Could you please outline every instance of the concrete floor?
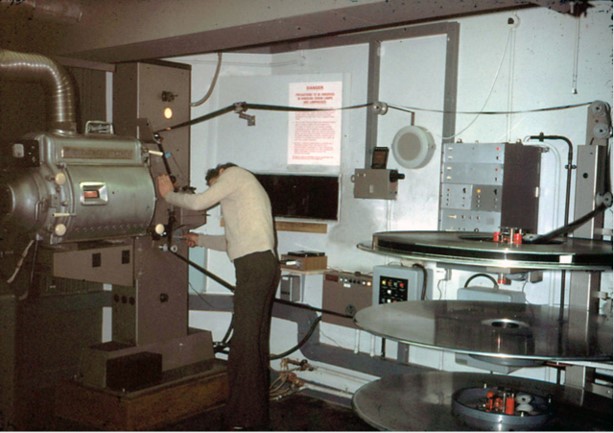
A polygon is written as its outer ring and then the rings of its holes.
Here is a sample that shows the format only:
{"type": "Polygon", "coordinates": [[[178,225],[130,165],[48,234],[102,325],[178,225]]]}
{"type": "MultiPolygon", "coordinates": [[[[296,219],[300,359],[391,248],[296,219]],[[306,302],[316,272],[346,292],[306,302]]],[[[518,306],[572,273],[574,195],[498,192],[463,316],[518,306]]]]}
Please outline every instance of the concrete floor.
{"type": "MultiPolygon", "coordinates": [[[[371,431],[375,430],[359,418],[348,405],[324,400],[313,396],[303,394],[299,392],[279,400],[271,402],[270,411],[270,422],[269,431],[371,431]]],[[[224,430],[222,419],[223,408],[217,408],[181,421],[157,429],[154,431],[220,431],[224,430]]],[[[90,427],[82,425],[66,420],[53,417],[46,424],[45,431],[90,431],[95,430],[90,427]]]]}
{"type": "MultiPolygon", "coordinates": [[[[360,419],[349,407],[325,401],[321,399],[299,393],[271,403],[270,410],[270,431],[373,431],[374,429],[360,419]]],[[[214,410],[166,427],[159,431],[218,431],[222,429],[222,423],[221,410],[214,410]]]]}

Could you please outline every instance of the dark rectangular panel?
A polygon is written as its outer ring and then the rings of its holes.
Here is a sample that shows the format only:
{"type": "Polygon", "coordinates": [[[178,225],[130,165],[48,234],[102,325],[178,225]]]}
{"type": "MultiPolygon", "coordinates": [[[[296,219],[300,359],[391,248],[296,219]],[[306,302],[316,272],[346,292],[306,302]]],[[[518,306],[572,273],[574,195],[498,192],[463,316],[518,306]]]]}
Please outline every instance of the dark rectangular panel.
{"type": "Polygon", "coordinates": [[[501,226],[521,228],[526,232],[537,233],[539,202],[541,148],[519,144],[508,144],[505,148],[505,162],[503,182],[503,197],[501,213],[501,226]]]}
{"type": "Polygon", "coordinates": [[[267,192],[270,198],[274,216],[282,217],[333,220],[338,220],[339,177],[327,176],[271,174],[255,174],[267,192]]]}

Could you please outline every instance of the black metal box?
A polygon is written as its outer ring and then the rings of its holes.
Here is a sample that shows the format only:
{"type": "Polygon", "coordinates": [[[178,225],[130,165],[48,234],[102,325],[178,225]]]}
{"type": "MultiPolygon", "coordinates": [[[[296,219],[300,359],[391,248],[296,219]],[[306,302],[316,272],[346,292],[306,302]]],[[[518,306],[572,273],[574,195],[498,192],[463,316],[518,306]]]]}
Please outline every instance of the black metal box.
{"type": "Polygon", "coordinates": [[[106,384],[109,389],[119,391],[131,391],[155,384],[156,382],[160,381],[162,373],[162,355],[157,353],[147,352],[138,353],[110,359],[107,360],[106,367],[106,384]]]}

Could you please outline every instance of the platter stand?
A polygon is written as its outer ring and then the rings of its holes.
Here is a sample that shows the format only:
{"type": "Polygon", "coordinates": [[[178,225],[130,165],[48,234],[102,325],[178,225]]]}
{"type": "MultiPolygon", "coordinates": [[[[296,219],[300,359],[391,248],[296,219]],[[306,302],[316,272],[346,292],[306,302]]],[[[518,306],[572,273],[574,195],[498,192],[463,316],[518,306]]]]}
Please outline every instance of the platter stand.
{"type": "MultiPolygon", "coordinates": [[[[431,430],[440,431],[463,430],[612,430],[612,399],[577,388],[510,376],[488,374],[434,372],[383,377],[356,390],[352,404],[357,414],[373,427],[383,430],[431,430]]],[[[512,303],[443,300],[439,301],[411,301],[373,306],[359,311],[353,319],[358,327],[379,336],[415,346],[434,348],[470,356],[480,360],[517,367],[539,366],[547,362],[594,363],[612,368],[612,318],[579,309],[512,303]]],[[[492,242],[492,234],[457,232],[384,232],[374,234],[372,243],[359,244],[358,248],[367,251],[409,259],[517,272],[534,269],[601,271],[612,269],[612,243],[593,240],[568,238],[544,244],[517,244],[492,242]]]]}

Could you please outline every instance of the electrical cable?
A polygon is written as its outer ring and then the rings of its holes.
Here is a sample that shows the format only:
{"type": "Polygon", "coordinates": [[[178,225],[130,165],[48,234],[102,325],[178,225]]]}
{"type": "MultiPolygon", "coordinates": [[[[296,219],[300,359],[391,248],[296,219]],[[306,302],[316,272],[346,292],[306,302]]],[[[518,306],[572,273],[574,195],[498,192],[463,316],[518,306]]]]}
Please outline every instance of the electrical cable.
{"type": "MultiPolygon", "coordinates": [[[[292,112],[301,111],[299,112],[331,111],[346,110],[369,107],[382,104],[368,103],[336,108],[311,108],[261,104],[253,104],[244,102],[240,102],[227,106],[223,108],[199,117],[162,129],[155,131],[155,133],[159,133],[197,124],[231,112],[236,112],[241,113],[248,109],[272,111],[292,112]]],[[[459,111],[441,110],[385,104],[388,107],[401,111],[412,113],[415,111],[430,112],[446,114],[504,115],[556,111],[591,105],[591,103],[579,103],[560,106],[540,108],[527,110],[503,111],[459,111]]]]}
{"type": "Polygon", "coordinates": [[[566,182],[565,211],[565,216],[564,223],[569,224],[570,201],[571,191],[571,173],[574,168],[573,163],[573,144],[570,139],[564,136],[556,135],[544,135],[543,132],[538,135],[533,135],[528,138],[534,140],[539,140],[540,142],[544,142],[544,140],[561,140],[567,144],[568,150],[567,156],[566,175],[567,173],[566,182]]]}
{"type": "Polygon", "coordinates": [[[238,102],[221,109],[185,122],[156,131],[154,132],[158,133],[168,131],[187,126],[191,126],[231,112],[236,112],[240,113],[249,110],[247,109],[272,111],[297,112],[335,111],[362,108],[374,105],[370,103],[337,108],[315,108],[295,107],[264,104],[255,104],[243,102],[238,102]]]}
{"type": "Polygon", "coordinates": [[[512,39],[512,35],[513,29],[510,27],[508,35],[501,59],[501,60],[497,69],[490,88],[482,106],[479,112],[475,114],[475,117],[462,129],[456,133],[451,136],[446,137],[442,137],[442,139],[451,139],[456,137],[464,132],[468,129],[475,123],[482,113],[489,101],[493,93],[495,85],[498,80],[502,67],[510,45],[510,40],[512,39]]]}
{"type": "Polygon", "coordinates": [[[481,277],[483,277],[489,279],[493,284],[493,289],[499,289],[499,286],[496,280],[491,276],[487,274],[483,273],[477,273],[479,274],[475,274],[468,278],[466,282],[465,283],[464,288],[467,288],[470,282],[475,279],[481,277]]]}
{"type": "MultiPolygon", "coordinates": [[[[180,259],[215,281],[227,288],[233,293],[236,287],[199,265],[175,252],[171,251],[173,255],[180,259]]],[[[293,302],[275,298],[274,302],[292,306],[298,308],[307,309],[311,311],[333,315],[344,318],[353,318],[353,316],[319,308],[303,304],[298,304],[293,302]]],[[[299,349],[306,343],[313,333],[317,325],[321,320],[322,316],[318,316],[303,339],[294,347],[283,353],[278,355],[270,355],[271,359],[279,359],[299,349]]],[[[216,352],[223,352],[226,347],[228,347],[233,329],[233,320],[231,320],[229,327],[222,341],[216,344],[216,352]]]]}
{"type": "Polygon", "coordinates": [[[199,271],[228,289],[232,292],[234,292],[235,288],[232,284],[224,280],[218,276],[212,273],[203,267],[186,258],[174,251],[170,251],[173,255],[193,267],[199,271]]]}
{"type": "Polygon", "coordinates": [[[420,300],[426,300],[427,285],[427,281],[428,275],[426,268],[421,264],[416,263],[412,265],[412,267],[419,268],[422,270],[423,276],[423,280],[422,284],[420,300]]]}
{"type": "Polygon", "coordinates": [[[209,99],[216,85],[219,76],[222,63],[222,52],[217,53],[218,59],[216,69],[208,90],[204,96],[199,100],[195,102],[191,102],[190,105],[192,107],[197,107],[201,105],[209,99]]]}
{"type": "Polygon", "coordinates": [[[468,111],[431,109],[408,106],[395,106],[388,104],[389,108],[405,111],[417,111],[446,114],[469,114],[492,115],[524,114],[564,110],[582,107],[589,106],[593,103],[591,102],[572,104],[524,110],[504,111],[468,111]]]}
{"type": "Polygon", "coordinates": [[[559,236],[568,234],[572,232],[577,228],[593,218],[597,215],[602,212],[608,207],[605,203],[602,203],[591,211],[572,222],[545,234],[539,235],[526,235],[523,239],[523,243],[530,244],[543,244],[548,243],[559,236]]]}
{"type": "MultiPolygon", "coordinates": [[[[172,254],[207,276],[227,288],[233,293],[236,287],[199,265],[182,256],[176,252],[170,251],[172,254]]],[[[311,311],[333,315],[339,317],[353,319],[352,315],[345,314],[334,311],[319,308],[304,304],[300,304],[293,302],[277,298],[275,297],[274,302],[292,306],[297,308],[306,309],[311,311]]]]}
{"type": "Polygon", "coordinates": [[[304,304],[299,304],[294,302],[288,301],[282,299],[276,298],[274,302],[283,304],[291,306],[298,308],[305,309],[316,312],[328,314],[343,318],[353,319],[354,316],[333,311],[319,308],[304,304]]]}
{"type": "Polygon", "coordinates": [[[270,354],[269,359],[271,360],[275,360],[283,358],[300,349],[309,339],[313,334],[317,326],[323,317],[318,315],[311,325],[306,335],[293,347],[280,354],[270,354]]]}
{"type": "MultiPolygon", "coordinates": [[[[569,224],[569,219],[571,195],[571,179],[572,171],[575,167],[573,164],[573,144],[570,139],[564,136],[554,135],[544,135],[542,131],[539,135],[535,135],[528,137],[531,139],[536,139],[543,143],[546,140],[563,140],[567,145],[568,153],[567,151],[566,177],[565,210],[564,208],[564,223],[565,225],[569,224]]],[[[561,270],[561,282],[559,292],[559,305],[565,305],[566,270],[561,270]]]]}
{"type": "Polygon", "coordinates": [[[14,281],[18,274],[29,251],[31,247],[34,243],[35,242],[34,240],[30,240],[30,241],[22,253],[19,260],[13,273],[6,282],[10,284],[14,281]]]}
{"type": "Polygon", "coordinates": [[[176,125],[159,130],[154,132],[159,133],[166,131],[170,131],[175,129],[200,123],[206,121],[235,110],[235,106],[234,104],[223,108],[199,117],[180,123],[176,125]]]}

